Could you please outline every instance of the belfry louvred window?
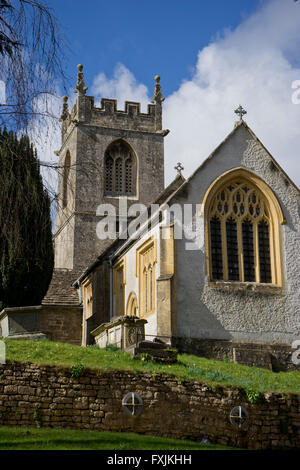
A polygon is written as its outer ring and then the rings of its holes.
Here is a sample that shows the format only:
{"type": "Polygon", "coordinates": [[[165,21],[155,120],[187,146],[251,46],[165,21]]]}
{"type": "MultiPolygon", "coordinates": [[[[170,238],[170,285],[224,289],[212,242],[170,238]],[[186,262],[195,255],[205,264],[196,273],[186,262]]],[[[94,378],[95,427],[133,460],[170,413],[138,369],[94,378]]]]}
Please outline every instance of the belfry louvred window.
{"type": "Polygon", "coordinates": [[[249,181],[239,177],[232,180],[219,187],[213,198],[210,200],[207,215],[208,219],[210,280],[219,280],[264,283],[272,283],[272,259],[271,252],[272,220],[269,201],[262,191],[249,181]]]}
{"type": "Polygon", "coordinates": [[[134,155],[131,149],[125,142],[119,140],[112,143],[105,152],[105,168],[104,173],[105,177],[104,186],[104,192],[106,196],[136,196],[136,163],[134,155]]]}

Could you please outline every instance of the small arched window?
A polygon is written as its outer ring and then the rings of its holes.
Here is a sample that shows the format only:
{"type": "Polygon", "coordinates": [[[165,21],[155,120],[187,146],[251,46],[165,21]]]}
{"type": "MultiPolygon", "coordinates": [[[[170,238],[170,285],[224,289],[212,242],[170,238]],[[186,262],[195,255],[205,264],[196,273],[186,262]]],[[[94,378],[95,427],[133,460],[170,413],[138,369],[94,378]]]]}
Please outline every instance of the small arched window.
{"type": "Polygon", "coordinates": [[[126,315],[131,316],[137,316],[138,311],[137,306],[137,298],[135,293],[133,292],[130,293],[127,303],[126,314],[126,315]]]}
{"type": "Polygon", "coordinates": [[[69,182],[70,176],[71,158],[70,153],[68,150],[65,159],[64,169],[63,178],[63,208],[67,207],[68,201],[68,197],[70,181],[69,182]]]}
{"type": "Polygon", "coordinates": [[[125,295],[126,273],[126,264],[124,258],[116,264],[113,269],[113,285],[114,307],[114,316],[124,316],[125,300],[125,295]]]}
{"type": "MultiPolygon", "coordinates": [[[[155,285],[155,267],[152,263],[147,266],[144,266],[143,273],[141,294],[142,306],[142,313],[147,314],[154,312],[154,303],[155,293],[154,289],[155,285]]],[[[151,249],[152,253],[155,250],[151,249]]]]}
{"type": "Polygon", "coordinates": [[[210,187],[204,200],[205,208],[206,235],[208,271],[210,281],[231,281],[265,283],[281,285],[282,281],[280,238],[280,224],[283,220],[281,210],[277,200],[270,188],[261,180],[246,170],[242,169],[228,172],[224,177],[219,178],[215,184],[210,187]]]}
{"type": "Polygon", "coordinates": [[[107,196],[136,196],[136,160],[132,150],[124,141],[119,140],[112,143],[105,152],[105,169],[104,194],[107,196]]]}

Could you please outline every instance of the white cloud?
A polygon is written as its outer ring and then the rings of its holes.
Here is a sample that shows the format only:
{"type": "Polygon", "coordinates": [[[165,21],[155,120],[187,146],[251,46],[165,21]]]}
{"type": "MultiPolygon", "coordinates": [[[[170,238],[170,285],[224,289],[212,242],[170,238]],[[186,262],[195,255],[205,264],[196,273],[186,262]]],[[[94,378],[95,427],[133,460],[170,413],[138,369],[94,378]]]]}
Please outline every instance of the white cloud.
{"type": "Polygon", "coordinates": [[[61,126],[58,120],[58,116],[60,116],[62,105],[62,97],[48,96],[41,96],[36,99],[34,105],[35,112],[38,113],[36,117],[33,117],[29,124],[27,131],[31,141],[37,151],[38,157],[41,163],[41,174],[43,178],[44,185],[48,192],[52,202],[51,209],[52,225],[54,230],[56,216],[55,195],[57,192],[58,172],[56,168],[58,164],[58,157],[53,153],[61,147],[61,126]]]}
{"type": "Polygon", "coordinates": [[[4,81],[0,80],[0,105],[6,103],[6,89],[4,81]]]}
{"type": "MultiPolygon", "coordinates": [[[[299,159],[300,137],[300,104],[293,104],[292,95],[300,92],[292,88],[293,81],[300,80],[300,62],[298,53],[300,45],[300,4],[287,0],[269,0],[261,3],[261,7],[233,31],[228,31],[199,51],[195,70],[191,79],[183,81],[179,89],[165,99],[164,106],[164,127],[172,130],[165,140],[166,183],[170,182],[175,176],[174,166],[179,161],[183,162],[185,176],[189,176],[233,128],[236,118],[234,110],[240,103],[247,110],[246,121],[279,163],[298,185],[300,184],[299,159]]],[[[150,100],[147,88],[136,80],[133,74],[122,64],[118,64],[111,79],[101,72],[95,79],[90,91],[95,95],[96,101],[102,97],[118,99],[118,109],[124,109],[124,101],[128,100],[141,102],[144,113],[150,100]]],[[[165,77],[161,78],[162,90],[165,77]]]]}
{"type": "MultiPolygon", "coordinates": [[[[264,0],[257,12],[243,22],[234,31],[228,31],[199,51],[193,76],[182,83],[178,90],[166,98],[164,105],[164,128],[168,128],[172,131],[165,139],[166,184],[175,177],[174,165],[180,160],[185,167],[184,175],[189,176],[233,128],[236,117],[233,111],[240,103],[248,111],[245,120],[283,168],[289,174],[296,184],[300,185],[299,159],[300,139],[300,104],[293,104],[292,95],[300,92],[291,86],[295,81],[300,80],[300,61],[299,57],[300,37],[300,4],[289,0],[264,0]]],[[[124,109],[125,100],[142,102],[143,113],[147,111],[146,105],[150,102],[150,95],[145,85],[138,82],[132,73],[122,64],[117,64],[113,76],[108,78],[103,72],[96,76],[87,94],[95,96],[95,102],[98,107],[101,97],[118,99],[118,109],[124,109]]],[[[49,130],[46,126],[40,130],[40,137],[36,142],[41,161],[57,162],[57,158],[52,151],[60,147],[60,128],[49,130]]],[[[54,176],[49,177],[44,171],[44,176],[56,190],[56,181],[54,176]]],[[[60,114],[62,101],[53,102],[56,115],[60,114]]],[[[76,97],[72,89],[70,93],[70,110],[76,97]]],[[[164,76],[161,80],[163,92],[164,84],[164,76]]]]}
{"type": "MultiPolygon", "coordinates": [[[[58,157],[54,152],[60,149],[61,145],[61,124],[59,120],[62,111],[63,99],[58,90],[56,95],[43,95],[38,97],[34,103],[34,112],[38,114],[33,117],[29,124],[27,132],[28,132],[30,139],[37,151],[38,157],[41,162],[41,173],[46,187],[53,196],[57,191],[57,172],[54,167],[58,165],[58,157]]],[[[68,102],[69,112],[71,112],[77,97],[72,88],[68,92],[69,99],[68,102]]]]}
{"type": "Polygon", "coordinates": [[[138,83],[133,74],[122,64],[117,64],[116,69],[115,67],[113,78],[108,79],[104,73],[100,73],[94,80],[91,90],[92,93],[95,97],[95,101],[101,97],[118,99],[118,109],[124,109],[124,101],[131,101],[140,102],[142,106],[142,112],[146,112],[146,107],[149,102],[148,91],[146,86],[138,83]]]}
{"type": "Polygon", "coordinates": [[[292,82],[300,78],[300,68],[295,65],[300,43],[300,5],[286,0],[271,0],[233,31],[199,51],[196,69],[192,79],[184,82],[179,89],[166,99],[164,110],[164,126],[172,130],[165,141],[166,173],[168,182],[174,175],[174,165],[180,160],[185,168],[184,174],[188,176],[198,166],[232,129],[236,118],[232,111],[240,104],[247,110],[246,121],[283,168],[298,185],[300,183],[299,166],[300,131],[300,105],[292,104],[292,82]]]}
{"type": "MultiPolygon", "coordinates": [[[[52,96],[38,98],[35,103],[35,111],[44,116],[33,118],[29,125],[29,132],[30,138],[36,149],[40,160],[42,164],[51,165],[56,165],[58,160],[54,152],[54,151],[59,149],[61,144],[61,134],[60,125],[57,118],[60,115],[62,99],[52,96]]],[[[41,171],[47,185],[52,187],[52,183],[49,179],[49,172],[46,167],[41,166],[41,171]]]]}

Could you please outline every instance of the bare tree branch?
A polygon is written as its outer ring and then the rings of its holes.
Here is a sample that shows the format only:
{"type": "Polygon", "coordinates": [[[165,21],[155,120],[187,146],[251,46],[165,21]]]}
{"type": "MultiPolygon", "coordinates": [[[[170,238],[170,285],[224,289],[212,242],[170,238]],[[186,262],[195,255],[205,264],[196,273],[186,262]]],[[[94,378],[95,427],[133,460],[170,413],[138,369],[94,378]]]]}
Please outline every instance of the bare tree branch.
{"type": "Polygon", "coordinates": [[[62,35],[62,30],[54,13],[44,0],[35,1],[31,0],[0,0],[0,79],[5,85],[5,99],[0,105],[0,126],[6,126],[15,130],[26,131],[32,117],[41,121],[44,117],[55,119],[48,106],[50,97],[57,94],[58,85],[62,85],[66,90],[65,83],[66,79],[63,66],[66,43],[62,35]]]}

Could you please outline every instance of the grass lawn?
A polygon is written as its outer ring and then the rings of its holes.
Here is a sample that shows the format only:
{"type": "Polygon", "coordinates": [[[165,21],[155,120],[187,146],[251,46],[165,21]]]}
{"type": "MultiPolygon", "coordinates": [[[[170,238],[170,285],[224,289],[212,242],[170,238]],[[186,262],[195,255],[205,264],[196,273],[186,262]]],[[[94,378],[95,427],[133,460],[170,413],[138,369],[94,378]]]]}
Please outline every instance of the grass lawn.
{"type": "Polygon", "coordinates": [[[131,358],[130,354],[120,351],[100,349],[94,346],[85,348],[64,343],[58,343],[46,341],[5,340],[6,346],[6,360],[47,364],[58,364],[70,367],[79,364],[92,369],[113,370],[128,370],[137,373],[143,372],[152,373],[166,373],[182,379],[195,380],[212,384],[219,384],[240,387],[247,391],[264,392],[288,392],[300,394],[300,372],[284,372],[276,373],[263,369],[238,365],[234,363],[210,360],[187,354],[178,354],[178,363],[171,365],[163,365],[149,361],[135,360],[131,358]]]}
{"type": "Polygon", "coordinates": [[[129,433],[120,433],[93,431],[88,431],[61,429],[43,429],[25,428],[0,426],[0,450],[117,450],[217,450],[228,450],[232,448],[214,444],[206,444],[198,442],[162,438],[129,433]]]}

